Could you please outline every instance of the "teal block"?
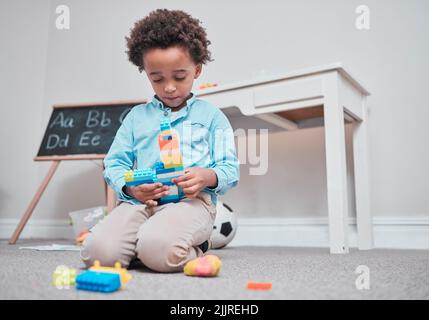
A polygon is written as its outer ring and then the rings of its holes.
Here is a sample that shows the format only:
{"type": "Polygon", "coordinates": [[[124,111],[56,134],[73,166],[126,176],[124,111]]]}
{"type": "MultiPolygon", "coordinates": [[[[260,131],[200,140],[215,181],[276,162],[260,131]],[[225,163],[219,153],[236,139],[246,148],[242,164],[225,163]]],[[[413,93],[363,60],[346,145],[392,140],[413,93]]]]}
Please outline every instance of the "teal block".
{"type": "Polygon", "coordinates": [[[101,272],[97,272],[89,270],[84,272],[80,274],[76,277],[76,288],[80,290],[92,291],[108,293],[110,292],[117,291],[121,286],[120,279],[120,275],[116,273],[101,272]]]}

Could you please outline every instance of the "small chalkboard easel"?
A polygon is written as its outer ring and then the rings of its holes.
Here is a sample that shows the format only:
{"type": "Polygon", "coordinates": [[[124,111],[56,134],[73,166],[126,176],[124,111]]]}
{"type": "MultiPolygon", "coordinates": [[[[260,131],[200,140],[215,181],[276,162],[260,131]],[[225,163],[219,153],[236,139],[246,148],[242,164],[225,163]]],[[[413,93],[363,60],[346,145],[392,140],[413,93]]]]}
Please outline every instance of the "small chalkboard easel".
{"type": "MultiPolygon", "coordinates": [[[[15,244],[29,219],[38,203],[42,195],[56,171],[61,161],[66,160],[100,160],[104,159],[123,120],[130,110],[135,106],[147,102],[140,100],[136,101],[126,101],[84,104],[54,105],[50,119],[37,155],[33,161],[53,161],[47,174],[40,185],[9,241],[10,244],[15,244]]],[[[104,182],[108,213],[114,208],[116,201],[114,191],[104,182]]]]}

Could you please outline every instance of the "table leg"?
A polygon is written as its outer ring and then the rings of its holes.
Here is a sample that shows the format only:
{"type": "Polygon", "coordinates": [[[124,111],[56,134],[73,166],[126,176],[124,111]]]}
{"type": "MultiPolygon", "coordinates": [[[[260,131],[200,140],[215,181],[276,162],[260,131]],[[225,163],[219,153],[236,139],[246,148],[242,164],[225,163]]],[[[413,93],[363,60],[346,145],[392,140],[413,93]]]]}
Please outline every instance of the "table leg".
{"type": "Polygon", "coordinates": [[[344,113],[338,90],[338,76],[335,72],[325,75],[324,82],[324,92],[325,98],[324,111],[325,145],[326,151],[327,185],[329,222],[329,231],[330,253],[348,253],[348,204],[347,181],[346,159],[344,113]]]}
{"type": "Polygon", "coordinates": [[[359,122],[355,121],[353,124],[353,135],[354,163],[355,181],[356,203],[357,228],[358,236],[358,246],[360,250],[367,250],[373,248],[373,235],[372,218],[370,208],[370,195],[369,172],[368,145],[367,130],[367,123],[366,119],[367,113],[365,99],[363,102],[363,121],[359,122]]]}

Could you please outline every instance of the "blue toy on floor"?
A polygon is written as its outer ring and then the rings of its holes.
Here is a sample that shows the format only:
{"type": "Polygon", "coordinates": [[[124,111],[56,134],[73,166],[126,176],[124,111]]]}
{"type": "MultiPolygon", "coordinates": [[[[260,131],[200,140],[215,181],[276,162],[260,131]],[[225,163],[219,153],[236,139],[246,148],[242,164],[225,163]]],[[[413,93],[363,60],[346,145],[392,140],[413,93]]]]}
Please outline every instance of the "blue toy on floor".
{"type": "Polygon", "coordinates": [[[84,272],[80,274],[76,277],[76,288],[82,290],[92,291],[103,292],[107,293],[117,291],[121,286],[120,276],[118,273],[98,272],[89,270],[84,272]]]}

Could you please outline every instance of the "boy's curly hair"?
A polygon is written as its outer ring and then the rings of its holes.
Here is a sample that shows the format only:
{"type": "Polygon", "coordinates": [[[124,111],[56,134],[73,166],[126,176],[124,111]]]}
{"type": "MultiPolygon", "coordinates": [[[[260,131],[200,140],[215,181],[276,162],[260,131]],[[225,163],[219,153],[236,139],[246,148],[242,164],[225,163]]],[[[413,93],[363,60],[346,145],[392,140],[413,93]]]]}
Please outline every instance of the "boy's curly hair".
{"type": "Polygon", "coordinates": [[[212,61],[210,52],[207,48],[211,43],[207,38],[205,30],[200,24],[199,20],[180,10],[157,9],[144,18],[136,22],[131,30],[130,36],[126,38],[128,51],[126,52],[130,61],[137,66],[141,73],[144,69],[144,65],[143,61],[144,55],[149,49],[159,48],[163,49],[174,46],[179,46],[188,50],[195,64],[205,64],[209,61],[212,61]]]}

